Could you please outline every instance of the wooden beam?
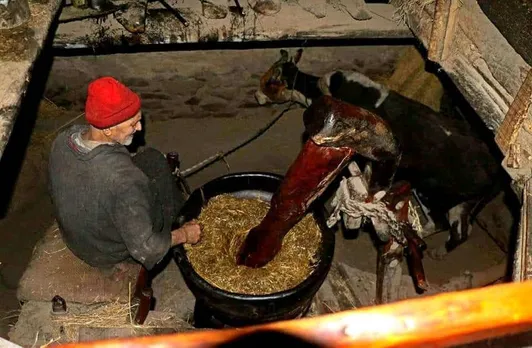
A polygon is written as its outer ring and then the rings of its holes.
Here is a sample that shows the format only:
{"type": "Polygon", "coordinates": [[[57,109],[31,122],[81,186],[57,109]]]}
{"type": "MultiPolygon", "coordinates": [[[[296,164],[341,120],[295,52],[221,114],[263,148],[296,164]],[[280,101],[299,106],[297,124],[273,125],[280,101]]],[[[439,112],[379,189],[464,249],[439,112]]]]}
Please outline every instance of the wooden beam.
{"type": "Polygon", "coordinates": [[[496,133],[505,116],[527,73],[531,68],[483,13],[476,0],[435,0],[431,1],[413,0],[398,0],[398,10],[408,18],[409,27],[428,50],[430,60],[437,62],[456,85],[458,89],[492,132],[496,133]]]}
{"type": "Polygon", "coordinates": [[[523,190],[522,204],[521,211],[521,215],[514,258],[513,271],[513,280],[517,282],[527,281],[532,279],[532,220],[530,217],[532,206],[532,181],[528,180],[525,184],[523,190]]]}
{"type": "Polygon", "coordinates": [[[434,62],[440,63],[449,57],[450,48],[454,35],[455,25],[460,4],[460,0],[436,0],[433,23],[428,50],[428,59],[434,62]]]}
{"type": "Polygon", "coordinates": [[[3,154],[6,145],[9,140],[18,112],[21,101],[26,91],[28,83],[32,75],[32,69],[47,36],[52,21],[60,7],[61,0],[51,0],[47,1],[29,1],[31,17],[27,23],[12,29],[0,30],[0,159],[3,154]]]}
{"type": "Polygon", "coordinates": [[[520,130],[528,116],[529,111],[532,100],[532,69],[530,69],[527,74],[525,79],[522,84],[507,112],[502,123],[497,132],[495,140],[503,153],[506,154],[510,151],[511,147],[515,142],[520,130]]]}
{"type": "Polygon", "coordinates": [[[215,347],[248,337],[248,344],[265,344],[268,337],[275,337],[272,332],[278,333],[276,344],[282,346],[289,335],[293,344],[296,339],[326,347],[419,347],[433,346],[443,347],[503,336],[532,330],[532,308],[529,304],[532,282],[495,285],[480,289],[450,293],[378,306],[317,317],[276,323],[249,328],[205,331],[171,335],[64,345],[63,347],[74,348],[156,347],[161,348],[215,347]],[[252,340],[251,334],[257,334],[256,341],[252,340]]]}
{"type": "Polygon", "coordinates": [[[429,42],[428,51],[428,59],[435,62],[440,62],[442,54],[444,43],[448,20],[449,14],[450,0],[436,0],[433,21],[432,29],[429,42]]]}
{"type": "MultiPolygon", "coordinates": [[[[210,42],[263,42],[285,40],[326,39],[363,39],[386,38],[409,39],[414,38],[407,26],[394,20],[394,7],[389,4],[368,4],[364,7],[372,14],[372,18],[367,20],[355,20],[348,12],[339,10],[326,1],[283,2],[280,11],[274,15],[265,16],[253,11],[246,2],[240,2],[244,8],[245,16],[229,12],[225,18],[217,19],[206,18],[202,13],[201,2],[196,0],[185,0],[174,8],[190,25],[185,27],[173,13],[156,2],[150,2],[146,15],[146,29],[144,33],[132,34],[122,27],[112,15],[102,17],[103,21],[97,24],[94,19],[73,20],[74,17],[85,18],[79,9],[65,8],[59,20],[70,21],[59,25],[53,45],[58,49],[81,48],[95,48],[97,53],[100,44],[109,47],[176,44],[190,44],[210,42]]],[[[93,11],[86,9],[86,15],[94,15],[93,11]]]]}

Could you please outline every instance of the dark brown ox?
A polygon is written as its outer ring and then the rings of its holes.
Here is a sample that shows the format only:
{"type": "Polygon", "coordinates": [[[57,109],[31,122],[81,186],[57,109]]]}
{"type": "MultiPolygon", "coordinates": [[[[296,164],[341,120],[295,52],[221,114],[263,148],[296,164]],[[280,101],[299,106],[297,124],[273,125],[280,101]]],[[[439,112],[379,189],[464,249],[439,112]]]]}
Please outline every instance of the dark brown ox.
{"type": "MultiPolygon", "coordinates": [[[[291,59],[287,51],[281,49],[281,56],[260,79],[260,89],[254,94],[259,104],[295,102],[307,107],[323,95],[328,95],[350,104],[359,106],[376,114],[388,123],[399,143],[402,154],[395,177],[396,180],[404,180],[410,183],[434,216],[445,214],[450,225],[450,235],[446,244],[447,252],[464,242],[470,234],[472,221],[480,211],[500,190],[500,166],[483,141],[472,135],[466,122],[453,119],[440,114],[420,103],[405,97],[380,85],[359,72],[351,71],[334,71],[320,77],[308,74],[298,69],[297,65],[302,55],[302,49],[291,59]]],[[[389,177],[390,166],[386,166],[385,178],[389,177]]],[[[374,173],[379,173],[379,169],[374,169],[374,173]]]]}

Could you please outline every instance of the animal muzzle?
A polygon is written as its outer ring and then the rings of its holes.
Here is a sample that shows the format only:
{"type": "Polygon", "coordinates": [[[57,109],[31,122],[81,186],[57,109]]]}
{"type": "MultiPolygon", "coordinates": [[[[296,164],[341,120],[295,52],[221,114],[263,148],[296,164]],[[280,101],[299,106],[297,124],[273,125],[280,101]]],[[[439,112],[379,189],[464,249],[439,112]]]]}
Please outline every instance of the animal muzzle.
{"type": "Polygon", "coordinates": [[[272,103],[272,100],[265,94],[260,90],[257,90],[255,93],[255,98],[258,104],[261,105],[265,105],[269,103],[272,103]]]}

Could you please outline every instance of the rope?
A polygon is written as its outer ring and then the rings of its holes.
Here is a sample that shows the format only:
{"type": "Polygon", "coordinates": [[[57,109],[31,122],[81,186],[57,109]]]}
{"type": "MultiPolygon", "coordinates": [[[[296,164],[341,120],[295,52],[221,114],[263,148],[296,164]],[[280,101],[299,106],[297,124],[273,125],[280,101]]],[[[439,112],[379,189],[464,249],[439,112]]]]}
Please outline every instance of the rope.
{"type": "MultiPolygon", "coordinates": [[[[253,141],[258,138],[268,130],[287,112],[292,109],[293,105],[297,104],[294,100],[295,85],[299,72],[297,69],[292,86],[290,100],[290,104],[277,116],[264,127],[262,128],[252,136],[245,141],[229,150],[224,152],[221,151],[216,154],[211,156],[200,162],[184,170],[177,173],[179,177],[183,180],[192,175],[214,163],[223,159],[229,169],[229,166],[225,158],[226,157],[252,142],[253,141]]],[[[302,48],[306,46],[308,40],[305,40],[300,47],[302,48]]],[[[306,105],[307,107],[310,105],[306,105]]]]}
{"type": "Polygon", "coordinates": [[[180,172],[180,176],[185,178],[190,176],[205,168],[214,163],[220,160],[224,160],[228,156],[242,148],[261,136],[275,124],[284,114],[290,110],[295,103],[291,102],[283,111],[267,124],[253,135],[249,138],[243,142],[227,151],[221,151],[215,154],[180,172]]]}
{"type": "Polygon", "coordinates": [[[50,137],[54,135],[65,127],[69,125],[81,117],[85,115],[85,113],[82,113],[71,119],[67,122],[56,129],[52,132],[47,135],[44,139],[49,139],[50,137]]]}

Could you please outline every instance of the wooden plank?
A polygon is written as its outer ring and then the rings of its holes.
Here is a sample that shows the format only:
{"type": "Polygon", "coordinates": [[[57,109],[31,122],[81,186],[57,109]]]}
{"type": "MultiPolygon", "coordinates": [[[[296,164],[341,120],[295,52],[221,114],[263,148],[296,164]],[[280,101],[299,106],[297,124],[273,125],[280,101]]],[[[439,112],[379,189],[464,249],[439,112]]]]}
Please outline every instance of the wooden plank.
{"type": "Polygon", "coordinates": [[[459,0],[436,0],[435,7],[433,24],[428,49],[428,59],[435,62],[440,62],[447,59],[452,42],[456,20],[460,2],[459,0]]]}
{"type": "Polygon", "coordinates": [[[327,280],[330,285],[332,289],[332,292],[336,298],[338,306],[336,311],[342,311],[348,309],[361,308],[362,304],[358,298],[357,295],[351,286],[349,281],[349,277],[346,273],[342,266],[335,262],[333,262],[330,269],[327,280]]]}
{"type": "Polygon", "coordinates": [[[495,139],[499,147],[505,154],[509,152],[511,147],[515,142],[520,130],[528,116],[529,109],[532,101],[532,68],[528,73],[512,103],[502,123],[497,132],[495,139]]]}
{"type": "Polygon", "coordinates": [[[27,24],[8,30],[0,30],[0,158],[2,157],[5,147],[10,137],[13,126],[17,117],[20,103],[26,91],[27,85],[31,77],[35,60],[40,52],[52,22],[61,4],[61,0],[50,0],[48,1],[29,1],[31,17],[27,24]]]}
{"type": "Polygon", "coordinates": [[[436,0],[435,9],[431,34],[428,49],[428,59],[436,62],[440,62],[442,55],[448,23],[450,8],[451,0],[436,0]]]}
{"type": "MultiPolygon", "coordinates": [[[[438,62],[460,91],[482,119],[488,128],[495,133],[502,122],[513,100],[531,67],[525,61],[508,42],[495,26],[484,14],[475,0],[459,0],[455,12],[455,22],[453,26],[451,38],[442,53],[442,57],[438,62]]],[[[407,18],[409,26],[417,37],[427,49],[429,48],[435,10],[435,1],[409,0],[394,0],[398,9],[407,18]]]]}
{"type": "MultiPolygon", "coordinates": [[[[134,35],[130,33],[121,26],[113,16],[107,16],[105,22],[96,24],[93,19],[88,19],[59,24],[53,46],[58,49],[79,48],[94,48],[98,50],[100,44],[105,43],[114,46],[136,46],[150,44],[189,44],[209,42],[236,42],[319,39],[366,38],[414,38],[406,25],[396,22],[393,18],[395,8],[389,4],[368,4],[364,6],[373,17],[368,20],[354,20],[347,11],[342,11],[331,3],[320,0],[312,0],[289,2],[283,2],[280,12],[271,16],[266,16],[255,13],[246,2],[240,2],[246,12],[244,17],[229,13],[225,19],[209,19],[202,15],[201,2],[196,0],[184,0],[175,7],[190,25],[186,27],[169,11],[156,2],[150,3],[146,17],[146,32],[134,35]]],[[[71,9],[65,9],[64,19],[73,17],[67,13],[71,9]]],[[[343,0],[346,4],[349,0],[343,0]]]]}
{"type": "Polygon", "coordinates": [[[532,220],[530,215],[532,214],[532,181],[528,180],[524,185],[523,192],[521,214],[521,218],[519,223],[519,227],[515,251],[513,269],[513,281],[520,282],[527,281],[532,279],[532,220]]]}
{"type": "Polygon", "coordinates": [[[63,347],[81,348],[98,347],[105,348],[120,347],[212,347],[231,343],[240,338],[243,347],[245,336],[249,339],[248,344],[266,343],[282,345],[284,340],[294,343],[297,339],[327,347],[421,347],[432,346],[443,347],[513,334],[532,330],[532,308],[529,304],[532,282],[495,285],[485,288],[444,294],[412,300],[406,300],[391,304],[366,308],[323,316],[238,329],[219,330],[152,337],[135,338],[118,341],[111,340],[99,342],[64,345],[63,347]],[[265,331],[274,331],[277,335],[266,335],[265,331]],[[250,335],[257,334],[254,341],[250,335]]]}
{"type": "Polygon", "coordinates": [[[87,327],[83,327],[79,329],[79,342],[88,342],[100,340],[107,340],[121,338],[125,338],[149,336],[166,334],[167,335],[191,330],[187,328],[182,329],[174,327],[153,327],[145,328],[141,326],[136,327],[118,328],[87,327]]]}

